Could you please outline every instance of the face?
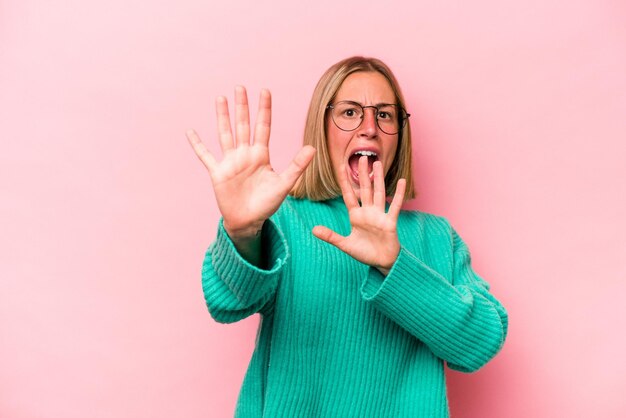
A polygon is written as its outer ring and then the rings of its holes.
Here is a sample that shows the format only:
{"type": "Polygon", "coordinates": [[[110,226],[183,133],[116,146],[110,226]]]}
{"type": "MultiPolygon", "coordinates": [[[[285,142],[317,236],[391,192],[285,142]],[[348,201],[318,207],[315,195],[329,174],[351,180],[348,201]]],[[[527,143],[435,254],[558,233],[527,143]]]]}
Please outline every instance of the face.
{"type": "MultiPolygon", "coordinates": [[[[362,124],[354,131],[345,131],[338,128],[329,114],[326,121],[329,153],[334,173],[338,180],[341,176],[348,178],[356,195],[360,198],[360,193],[358,170],[358,160],[361,155],[368,155],[368,170],[371,182],[373,178],[373,163],[377,160],[382,162],[383,170],[386,175],[394,159],[398,143],[398,134],[390,135],[385,133],[378,127],[375,117],[375,109],[366,107],[362,124]]],[[[377,72],[356,72],[346,78],[338,91],[333,103],[344,101],[356,102],[364,106],[377,106],[396,103],[395,95],[387,79],[381,74],[377,72]]]]}

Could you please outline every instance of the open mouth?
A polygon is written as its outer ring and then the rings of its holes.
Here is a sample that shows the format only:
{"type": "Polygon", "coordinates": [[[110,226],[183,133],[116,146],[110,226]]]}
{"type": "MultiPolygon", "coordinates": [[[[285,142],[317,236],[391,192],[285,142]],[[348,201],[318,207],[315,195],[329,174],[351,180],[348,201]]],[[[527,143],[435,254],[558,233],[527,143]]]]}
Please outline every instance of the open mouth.
{"type": "Polygon", "coordinates": [[[349,170],[354,181],[358,183],[359,175],[358,170],[358,166],[359,160],[362,156],[366,156],[368,160],[368,172],[370,180],[372,179],[373,175],[373,166],[374,162],[378,160],[378,156],[376,152],[372,151],[360,150],[355,152],[350,156],[348,160],[349,170]]]}

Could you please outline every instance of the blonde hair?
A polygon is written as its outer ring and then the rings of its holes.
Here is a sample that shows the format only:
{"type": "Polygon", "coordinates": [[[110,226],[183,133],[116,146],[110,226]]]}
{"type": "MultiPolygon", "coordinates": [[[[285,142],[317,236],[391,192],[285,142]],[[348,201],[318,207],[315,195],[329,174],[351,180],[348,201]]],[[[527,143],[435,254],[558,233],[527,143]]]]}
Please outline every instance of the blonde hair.
{"type": "MultiPolygon", "coordinates": [[[[345,79],[351,74],[358,72],[377,72],[383,75],[388,81],[399,106],[406,108],[404,100],[398,82],[388,66],[378,59],[355,56],[343,60],[330,67],[319,80],[314,90],[307,116],[304,133],[303,143],[314,147],[317,151],[312,161],[291,191],[291,195],[297,198],[306,198],[312,200],[327,200],[341,195],[340,187],[335,177],[329,154],[326,127],[327,122],[326,109],[327,105],[332,102],[345,79]]],[[[406,178],[405,200],[415,198],[415,190],[412,174],[412,151],[410,125],[408,122],[405,127],[400,130],[397,150],[393,161],[385,177],[386,193],[390,197],[395,191],[398,180],[402,178],[406,178]]]]}

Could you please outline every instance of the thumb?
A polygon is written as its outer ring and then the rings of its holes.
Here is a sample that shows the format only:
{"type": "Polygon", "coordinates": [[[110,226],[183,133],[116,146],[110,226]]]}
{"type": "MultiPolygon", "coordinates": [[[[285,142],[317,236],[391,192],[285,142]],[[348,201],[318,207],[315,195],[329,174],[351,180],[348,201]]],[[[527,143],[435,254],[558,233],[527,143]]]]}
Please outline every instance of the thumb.
{"type": "Polygon", "coordinates": [[[290,189],[294,185],[303,172],[310,163],[316,151],[312,146],[307,145],[300,149],[300,150],[297,154],[284,172],[280,174],[281,179],[287,183],[290,189]]]}
{"type": "Polygon", "coordinates": [[[315,226],[312,231],[313,235],[317,238],[330,244],[335,246],[343,251],[343,244],[346,238],[340,235],[328,228],[324,226],[315,226]]]}

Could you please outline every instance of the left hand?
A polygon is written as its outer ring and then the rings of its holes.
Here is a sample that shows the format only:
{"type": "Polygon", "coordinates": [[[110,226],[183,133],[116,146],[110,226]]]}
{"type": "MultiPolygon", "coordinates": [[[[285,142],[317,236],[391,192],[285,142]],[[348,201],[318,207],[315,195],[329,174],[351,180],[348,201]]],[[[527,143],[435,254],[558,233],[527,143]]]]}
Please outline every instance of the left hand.
{"type": "Polygon", "coordinates": [[[352,230],[347,237],[342,236],[324,226],[315,226],[312,232],[314,236],[335,246],[358,261],[376,268],[386,275],[397,259],[400,249],[396,226],[398,217],[402,206],[406,183],[405,179],[400,179],[397,184],[394,196],[387,213],[385,212],[386,194],[383,169],[380,160],[373,163],[374,180],[373,189],[368,173],[367,156],[362,156],[359,160],[359,178],[360,204],[347,176],[339,179],[344,201],[347,207],[352,230]]]}

